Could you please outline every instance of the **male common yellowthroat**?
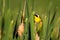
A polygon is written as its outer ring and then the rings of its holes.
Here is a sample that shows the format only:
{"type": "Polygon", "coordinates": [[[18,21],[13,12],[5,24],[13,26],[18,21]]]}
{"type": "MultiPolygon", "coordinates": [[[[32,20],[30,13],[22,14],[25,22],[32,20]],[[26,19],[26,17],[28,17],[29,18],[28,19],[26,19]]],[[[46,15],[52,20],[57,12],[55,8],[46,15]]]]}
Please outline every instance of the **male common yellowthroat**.
{"type": "Polygon", "coordinates": [[[36,27],[37,32],[40,31],[41,31],[42,27],[42,20],[38,14],[35,14],[34,16],[34,20],[36,27]]]}

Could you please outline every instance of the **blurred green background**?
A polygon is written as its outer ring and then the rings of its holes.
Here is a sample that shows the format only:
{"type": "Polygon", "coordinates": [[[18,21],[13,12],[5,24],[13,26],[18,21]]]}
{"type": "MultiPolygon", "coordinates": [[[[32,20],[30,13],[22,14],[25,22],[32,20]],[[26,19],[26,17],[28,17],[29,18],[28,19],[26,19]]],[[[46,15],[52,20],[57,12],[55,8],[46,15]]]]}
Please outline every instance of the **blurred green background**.
{"type": "Polygon", "coordinates": [[[43,26],[42,30],[40,34],[42,34],[40,36],[40,40],[60,40],[60,0],[0,0],[0,40],[35,40],[35,34],[34,36],[35,33],[33,19],[33,12],[32,14],[33,11],[40,15],[41,18],[43,22],[43,26]],[[17,36],[17,39],[16,36],[14,34],[14,30],[15,32],[18,27],[19,24],[20,26],[21,22],[22,10],[23,12],[25,10],[25,12],[24,12],[25,14],[25,29],[24,33],[22,37],[17,36]],[[26,6],[25,4],[26,1],[26,6]],[[24,10],[24,6],[25,8],[24,10]],[[14,35],[14,39],[13,37],[14,35]],[[26,19],[27,19],[27,20],[26,21],[26,19]],[[31,20],[30,21],[30,19],[31,19],[31,20]]]}

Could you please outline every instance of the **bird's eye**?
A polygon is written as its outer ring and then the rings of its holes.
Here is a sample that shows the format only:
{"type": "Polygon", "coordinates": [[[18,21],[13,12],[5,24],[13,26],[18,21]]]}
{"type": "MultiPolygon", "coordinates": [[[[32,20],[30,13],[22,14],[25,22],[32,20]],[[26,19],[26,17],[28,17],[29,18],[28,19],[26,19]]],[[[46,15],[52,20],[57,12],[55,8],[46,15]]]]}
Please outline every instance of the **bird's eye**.
{"type": "Polygon", "coordinates": [[[37,16],[39,15],[35,14],[36,17],[39,17],[37,16]]]}

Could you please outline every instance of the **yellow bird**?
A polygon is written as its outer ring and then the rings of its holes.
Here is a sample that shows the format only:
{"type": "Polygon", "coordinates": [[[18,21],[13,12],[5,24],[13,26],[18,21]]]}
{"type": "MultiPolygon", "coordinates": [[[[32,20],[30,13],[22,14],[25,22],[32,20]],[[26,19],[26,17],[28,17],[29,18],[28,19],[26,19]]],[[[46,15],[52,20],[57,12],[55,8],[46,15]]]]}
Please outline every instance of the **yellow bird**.
{"type": "Polygon", "coordinates": [[[36,27],[37,32],[40,31],[41,31],[42,27],[42,20],[38,14],[35,14],[34,16],[34,20],[36,27]]]}

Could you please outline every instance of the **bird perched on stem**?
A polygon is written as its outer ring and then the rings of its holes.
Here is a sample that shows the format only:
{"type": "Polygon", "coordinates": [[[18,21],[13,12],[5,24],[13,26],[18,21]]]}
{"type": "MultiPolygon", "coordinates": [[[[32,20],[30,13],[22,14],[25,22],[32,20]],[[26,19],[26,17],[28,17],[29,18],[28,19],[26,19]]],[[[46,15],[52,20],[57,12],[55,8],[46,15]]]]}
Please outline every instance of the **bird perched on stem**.
{"type": "Polygon", "coordinates": [[[40,40],[40,32],[42,28],[42,20],[38,14],[35,14],[34,16],[35,28],[36,32],[36,36],[35,40],[40,40]]]}

